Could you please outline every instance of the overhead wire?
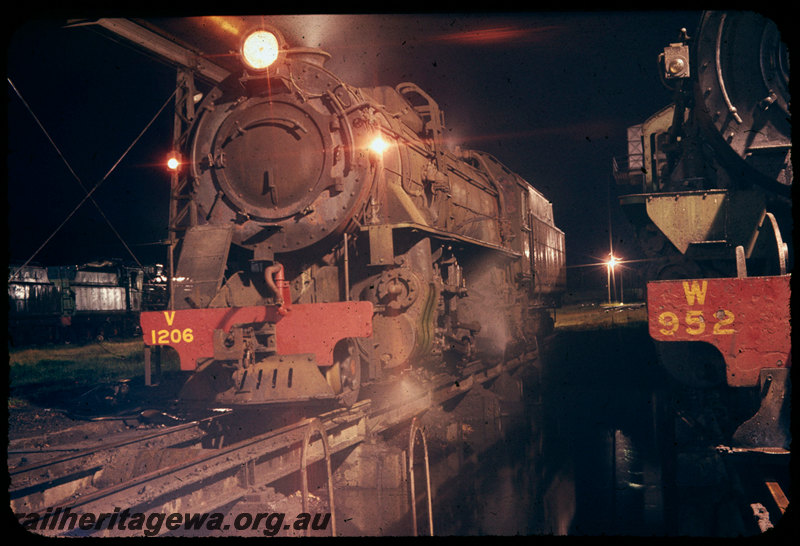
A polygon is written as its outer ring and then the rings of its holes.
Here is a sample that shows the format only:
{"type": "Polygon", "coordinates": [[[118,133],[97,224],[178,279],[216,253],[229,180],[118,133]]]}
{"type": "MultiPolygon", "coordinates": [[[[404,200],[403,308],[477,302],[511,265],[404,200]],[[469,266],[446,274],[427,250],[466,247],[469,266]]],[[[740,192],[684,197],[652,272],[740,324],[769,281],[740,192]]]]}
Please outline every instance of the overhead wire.
{"type": "Polygon", "coordinates": [[[35,251],[11,276],[16,276],[22,269],[28,265],[83,205],[87,200],[91,200],[95,207],[139,267],[145,268],[96,202],[92,195],[111,174],[173,99],[177,93],[177,89],[174,90],[152,118],[101,179],[91,190],[87,191],[85,186],[73,169],[30,106],[8,76],[7,81],[17,96],[35,121],[79,185],[86,194],[67,216],[35,251]]]}

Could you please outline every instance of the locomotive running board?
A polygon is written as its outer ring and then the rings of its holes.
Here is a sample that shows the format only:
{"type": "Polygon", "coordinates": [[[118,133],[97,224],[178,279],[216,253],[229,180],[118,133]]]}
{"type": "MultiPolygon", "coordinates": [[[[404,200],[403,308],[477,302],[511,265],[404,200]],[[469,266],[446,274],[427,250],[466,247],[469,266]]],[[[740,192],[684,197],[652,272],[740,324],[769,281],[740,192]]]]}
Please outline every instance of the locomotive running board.
{"type": "MultiPolygon", "coordinates": [[[[363,226],[360,231],[367,233],[371,237],[377,237],[381,240],[377,243],[380,254],[377,258],[388,256],[388,245],[391,241],[391,233],[395,230],[406,230],[423,232],[440,239],[464,243],[485,248],[513,258],[520,258],[523,254],[511,248],[483,241],[470,237],[449,232],[433,227],[412,222],[400,222],[391,224],[385,224],[378,226],[363,226]]],[[[369,265],[387,265],[371,257],[373,263],[369,265]]],[[[370,241],[372,251],[372,241],[370,241]]]]}

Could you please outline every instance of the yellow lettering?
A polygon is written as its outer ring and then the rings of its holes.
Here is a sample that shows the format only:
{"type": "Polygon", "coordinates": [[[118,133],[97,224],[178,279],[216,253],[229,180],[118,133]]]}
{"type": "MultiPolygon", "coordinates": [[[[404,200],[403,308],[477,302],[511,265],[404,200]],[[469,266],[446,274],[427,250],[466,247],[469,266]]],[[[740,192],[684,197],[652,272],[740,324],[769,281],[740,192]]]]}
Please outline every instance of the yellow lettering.
{"type": "Polygon", "coordinates": [[[724,328],[722,327],[732,325],[735,319],[733,312],[729,310],[720,310],[715,314],[720,321],[714,324],[713,334],[720,335],[732,334],[736,331],[732,328],[724,328]]]}
{"type": "Polygon", "coordinates": [[[192,328],[187,328],[183,330],[176,329],[168,330],[165,329],[156,331],[157,330],[151,330],[152,345],[160,344],[162,345],[177,344],[182,342],[191,343],[194,341],[194,334],[192,328]]]}
{"type": "Polygon", "coordinates": [[[696,310],[698,311],[688,311],[685,318],[687,325],[692,325],[692,327],[687,326],[686,332],[691,335],[699,335],[703,333],[705,329],[705,323],[704,318],[702,315],[702,311],[696,310]]]}
{"type": "Polygon", "coordinates": [[[164,315],[168,326],[172,326],[174,319],[175,315],[175,311],[164,311],[164,315]]]}
{"type": "Polygon", "coordinates": [[[669,336],[673,335],[677,330],[679,326],[678,316],[671,312],[664,312],[659,315],[659,323],[666,328],[659,329],[662,335],[669,336]]]}
{"type": "Polygon", "coordinates": [[[695,305],[695,297],[699,305],[704,305],[707,287],[707,281],[703,279],[702,285],[698,285],[698,281],[692,281],[690,286],[688,281],[683,281],[683,287],[688,305],[695,305]]]}

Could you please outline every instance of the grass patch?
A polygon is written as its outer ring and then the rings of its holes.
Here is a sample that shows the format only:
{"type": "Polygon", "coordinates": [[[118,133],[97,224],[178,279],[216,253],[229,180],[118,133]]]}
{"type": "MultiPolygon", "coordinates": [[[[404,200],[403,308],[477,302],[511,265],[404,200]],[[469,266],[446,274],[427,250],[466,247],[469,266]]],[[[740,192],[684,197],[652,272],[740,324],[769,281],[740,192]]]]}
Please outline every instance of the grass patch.
{"type": "Polygon", "coordinates": [[[557,330],[579,330],[608,329],[629,326],[643,326],[647,324],[647,308],[643,304],[610,305],[578,305],[566,306],[557,310],[555,326],[557,330]]]}
{"type": "Polygon", "coordinates": [[[8,409],[20,409],[28,407],[29,405],[27,401],[18,397],[9,397],[8,402],[8,409]]]}
{"type": "MultiPolygon", "coordinates": [[[[144,378],[144,344],[142,340],[130,341],[106,341],[79,346],[64,345],[10,350],[9,355],[9,379],[10,383],[9,407],[17,407],[35,391],[37,398],[53,393],[92,388],[99,384],[113,383],[125,379],[135,380],[144,378]]],[[[178,359],[173,351],[162,351],[162,373],[179,369],[178,359]]]]}

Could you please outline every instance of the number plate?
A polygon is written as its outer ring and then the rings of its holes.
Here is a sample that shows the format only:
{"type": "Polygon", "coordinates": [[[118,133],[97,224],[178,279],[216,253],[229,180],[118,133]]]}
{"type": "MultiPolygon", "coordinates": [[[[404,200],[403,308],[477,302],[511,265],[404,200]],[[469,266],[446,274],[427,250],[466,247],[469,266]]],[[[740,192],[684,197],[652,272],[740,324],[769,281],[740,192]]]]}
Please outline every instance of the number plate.
{"type": "Polygon", "coordinates": [[[647,286],[647,296],[649,331],[652,338],[658,341],[704,341],[712,344],[719,349],[726,361],[728,384],[732,386],[753,386],[758,383],[759,369],[790,366],[789,354],[791,349],[789,314],[790,292],[790,275],[785,276],[681,280],[649,282],[647,286]]]}
{"type": "Polygon", "coordinates": [[[313,353],[319,366],[333,365],[333,347],[340,339],[351,337],[368,337],[372,335],[372,318],[373,310],[371,302],[334,302],[318,304],[296,304],[286,307],[287,311],[281,314],[276,306],[260,306],[229,308],[216,308],[142,312],[140,318],[144,343],[151,346],[169,345],[179,353],[181,370],[194,370],[197,366],[197,359],[214,357],[214,330],[229,331],[233,325],[266,322],[275,324],[276,352],[283,355],[313,353]]]}

